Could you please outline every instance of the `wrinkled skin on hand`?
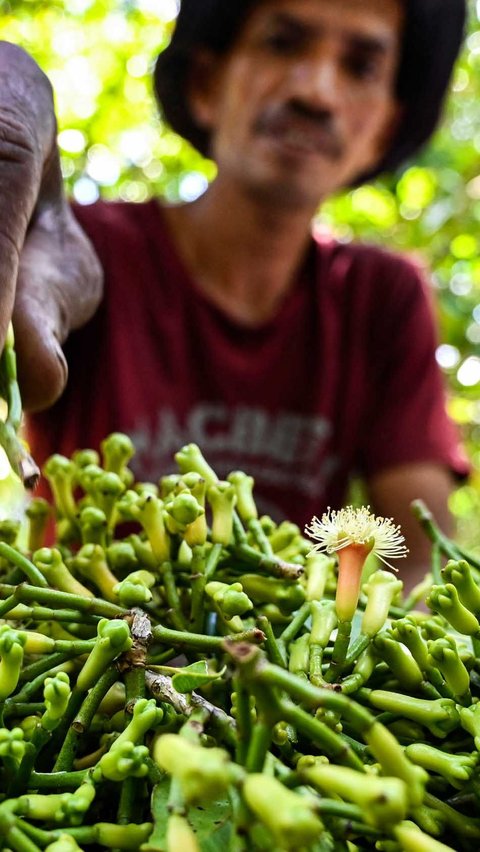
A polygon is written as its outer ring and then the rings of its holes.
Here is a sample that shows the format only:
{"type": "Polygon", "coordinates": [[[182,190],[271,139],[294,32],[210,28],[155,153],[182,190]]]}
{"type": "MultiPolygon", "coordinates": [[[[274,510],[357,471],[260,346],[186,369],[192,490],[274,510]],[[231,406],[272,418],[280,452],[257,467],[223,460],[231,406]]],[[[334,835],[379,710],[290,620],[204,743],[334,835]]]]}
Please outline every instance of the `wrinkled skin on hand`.
{"type": "Polygon", "coordinates": [[[92,246],[78,225],[65,199],[56,140],[57,129],[50,83],[34,61],[21,49],[6,42],[0,42],[0,350],[5,340],[9,320],[13,315],[20,386],[24,407],[32,411],[48,407],[63,391],[67,378],[67,366],[61,347],[70,331],[83,325],[95,311],[102,294],[102,272],[92,246]]]}

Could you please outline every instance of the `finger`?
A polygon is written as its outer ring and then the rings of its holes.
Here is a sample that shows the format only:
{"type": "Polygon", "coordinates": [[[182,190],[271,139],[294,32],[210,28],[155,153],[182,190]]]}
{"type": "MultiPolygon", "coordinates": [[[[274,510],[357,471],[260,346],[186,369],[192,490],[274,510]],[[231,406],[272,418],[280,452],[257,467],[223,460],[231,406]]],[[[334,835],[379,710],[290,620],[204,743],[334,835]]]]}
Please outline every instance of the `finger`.
{"type": "Polygon", "coordinates": [[[101,268],[91,244],[80,228],[69,208],[65,206],[61,211],[45,208],[37,218],[27,237],[20,264],[13,320],[15,334],[19,380],[24,408],[36,412],[51,405],[61,394],[66,384],[68,370],[61,346],[71,331],[84,325],[96,310],[101,299],[103,278],[101,268]]]}

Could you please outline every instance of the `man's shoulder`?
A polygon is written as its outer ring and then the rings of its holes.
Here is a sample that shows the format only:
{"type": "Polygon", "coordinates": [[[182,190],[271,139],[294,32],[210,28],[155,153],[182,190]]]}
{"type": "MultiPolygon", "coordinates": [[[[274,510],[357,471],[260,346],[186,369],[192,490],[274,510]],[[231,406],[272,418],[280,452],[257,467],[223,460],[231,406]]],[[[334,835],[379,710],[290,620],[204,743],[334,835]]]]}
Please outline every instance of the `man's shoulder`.
{"type": "Polygon", "coordinates": [[[398,274],[403,273],[421,274],[423,265],[420,257],[412,253],[407,254],[391,250],[381,245],[356,240],[342,240],[325,231],[314,229],[313,234],[315,249],[320,260],[331,262],[340,261],[346,269],[359,269],[363,271],[370,268],[375,270],[390,269],[398,274]]]}
{"type": "Polygon", "coordinates": [[[71,206],[75,216],[89,236],[103,236],[116,234],[120,236],[126,236],[144,230],[146,225],[151,222],[160,223],[159,206],[154,198],[140,203],[136,202],[100,200],[91,204],[83,205],[73,202],[71,206]]]}
{"type": "Polygon", "coordinates": [[[321,231],[313,233],[316,256],[316,266],[319,282],[327,280],[337,289],[361,287],[363,290],[368,289],[375,293],[380,290],[393,296],[396,291],[406,298],[425,291],[427,271],[425,263],[419,255],[396,252],[382,246],[355,240],[348,241],[340,240],[327,233],[321,231]]]}

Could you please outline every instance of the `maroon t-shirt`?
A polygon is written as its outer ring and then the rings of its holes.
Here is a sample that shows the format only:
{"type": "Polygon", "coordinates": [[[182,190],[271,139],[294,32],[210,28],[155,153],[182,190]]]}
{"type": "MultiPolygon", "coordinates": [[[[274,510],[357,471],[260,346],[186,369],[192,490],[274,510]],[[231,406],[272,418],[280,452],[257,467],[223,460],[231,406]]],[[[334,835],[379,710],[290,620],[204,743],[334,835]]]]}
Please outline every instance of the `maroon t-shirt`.
{"type": "Polygon", "coordinates": [[[70,373],[68,388],[53,409],[32,418],[30,437],[34,457],[40,461],[53,452],[71,453],[75,448],[94,447],[111,431],[127,431],[138,449],[132,464],[137,479],[155,481],[161,474],[175,470],[173,455],[186,442],[196,442],[221,477],[238,468],[254,475],[259,508],[276,518],[287,517],[302,525],[328,506],[340,507],[352,472],[368,476],[391,466],[418,461],[442,462],[459,473],[466,469],[454,427],[445,414],[442,380],[434,358],[436,339],[428,297],[416,267],[407,260],[374,247],[313,240],[299,279],[272,320],[253,330],[230,318],[201,293],[178,257],[157,201],[152,201],[142,204],[100,202],[75,211],[94,244],[105,271],[105,296],[99,311],[86,327],[70,336],[66,349],[70,373]]]}

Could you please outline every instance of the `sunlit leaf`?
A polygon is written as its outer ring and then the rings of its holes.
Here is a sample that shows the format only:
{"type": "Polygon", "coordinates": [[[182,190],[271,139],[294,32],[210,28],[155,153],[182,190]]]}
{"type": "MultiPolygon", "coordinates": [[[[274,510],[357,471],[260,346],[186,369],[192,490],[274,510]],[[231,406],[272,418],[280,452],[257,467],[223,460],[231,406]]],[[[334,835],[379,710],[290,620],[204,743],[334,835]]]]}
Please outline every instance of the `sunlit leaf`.
{"type": "Polygon", "coordinates": [[[430,169],[415,167],[408,168],[399,181],[397,187],[397,195],[401,203],[412,209],[425,209],[434,199],[437,186],[436,174],[430,169]]]}

